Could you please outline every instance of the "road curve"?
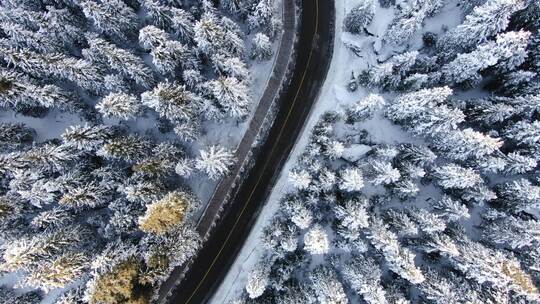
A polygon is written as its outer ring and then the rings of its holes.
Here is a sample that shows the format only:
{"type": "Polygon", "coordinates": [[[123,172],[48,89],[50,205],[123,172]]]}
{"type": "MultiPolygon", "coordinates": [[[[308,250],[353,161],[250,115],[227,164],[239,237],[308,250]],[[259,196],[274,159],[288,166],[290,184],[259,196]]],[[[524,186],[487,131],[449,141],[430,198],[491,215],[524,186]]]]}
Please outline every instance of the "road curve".
{"type": "Polygon", "coordinates": [[[325,79],[332,53],[334,21],[334,1],[326,0],[302,0],[302,13],[296,59],[295,69],[288,86],[278,102],[279,110],[265,143],[255,152],[256,158],[255,165],[247,174],[235,197],[227,207],[192,264],[184,279],[169,298],[170,303],[207,303],[217,287],[218,287],[245,241],[255,221],[296,141],[309,114],[311,108],[325,79]]]}

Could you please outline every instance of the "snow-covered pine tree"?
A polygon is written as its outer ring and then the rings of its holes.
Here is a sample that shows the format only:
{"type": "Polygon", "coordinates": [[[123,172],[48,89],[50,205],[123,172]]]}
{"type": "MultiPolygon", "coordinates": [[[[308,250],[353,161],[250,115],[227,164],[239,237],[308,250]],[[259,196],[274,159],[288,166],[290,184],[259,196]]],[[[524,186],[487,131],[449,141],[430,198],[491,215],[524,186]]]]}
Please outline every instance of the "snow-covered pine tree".
{"type": "Polygon", "coordinates": [[[531,212],[534,208],[538,208],[540,205],[540,186],[532,183],[527,179],[522,178],[499,185],[496,188],[498,201],[502,204],[504,208],[507,208],[510,213],[517,214],[521,212],[531,212]]]}
{"type": "Polygon", "coordinates": [[[457,221],[461,219],[466,219],[470,218],[469,209],[458,201],[447,195],[442,195],[444,196],[433,205],[434,212],[438,214],[447,220],[447,221],[452,222],[457,221]]]}
{"type": "Polygon", "coordinates": [[[473,188],[483,184],[483,180],[481,176],[474,170],[469,168],[465,168],[456,164],[451,163],[446,165],[440,166],[435,168],[433,174],[436,178],[439,185],[445,189],[462,189],[473,188]]]}
{"type": "Polygon", "coordinates": [[[537,145],[540,141],[540,121],[535,120],[531,122],[525,121],[520,121],[511,126],[505,130],[505,137],[519,144],[528,146],[532,146],[537,145]]]}
{"type": "Polygon", "coordinates": [[[123,93],[111,93],[106,96],[96,105],[96,109],[105,117],[116,117],[124,120],[128,120],[137,118],[142,111],[141,106],[141,102],[134,96],[129,94],[123,93]]]}
{"type": "Polygon", "coordinates": [[[235,161],[233,153],[232,153],[225,148],[221,146],[217,146],[213,145],[204,150],[200,150],[200,154],[195,161],[195,167],[199,170],[205,173],[211,180],[216,180],[228,174],[232,165],[233,165],[235,161]]]}
{"type": "Polygon", "coordinates": [[[371,170],[370,174],[374,177],[371,180],[371,182],[376,185],[386,185],[390,184],[395,183],[400,180],[401,174],[398,169],[392,167],[392,163],[376,160],[371,162],[370,161],[371,170]]]}
{"type": "Polygon", "coordinates": [[[439,49],[441,57],[451,59],[457,54],[472,51],[478,44],[485,43],[491,38],[505,30],[509,24],[510,18],[514,13],[524,8],[524,0],[489,0],[482,5],[475,7],[471,14],[467,15],[464,22],[446,33],[438,42],[437,47],[439,49]]]}
{"type": "Polygon", "coordinates": [[[393,121],[405,123],[409,120],[419,119],[428,109],[431,109],[445,102],[448,97],[452,95],[453,91],[448,87],[439,87],[437,88],[425,89],[401,95],[395,98],[393,102],[386,108],[386,115],[393,121]]]}
{"type": "Polygon", "coordinates": [[[330,247],[330,243],[326,232],[323,227],[316,223],[312,228],[308,230],[304,236],[304,249],[308,252],[313,255],[319,255],[328,253],[330,247]]]}
{"type": "Polygon", "coordinates": [[[250,99],[248,93],[248,89],[246,84],[232,77],[220,77],[217,79],[209,82],[209,85],[212,91],[212,94],[216,101],[222,107],[222,111],[227,115],[234,118],[244,118],[248,113],[248,107],[250,103],[250,99]]]}
{"type": "Polygon", "coordinates": [[[254,35],[251,42],[252,44],[251,54],[251,58],[256,59],[260,61],[267,60],[271,58],[273,54],[272,45],[270,40],[268,36],[263,33],[258,33],[254,35]]]}
{"type": "Polygon", "coordinates": [[[347,31],[354,34],[359,34],[363,33],[364,28],[370,24],[375,14],[375,2],[372,0],[363,1],[348,12],[344,20],[344,26],[347,31]]]}
{"type": "Polygon", "coordinates": [[[193,204],[194,198],[190,195],[184,192],[175,191],[169,193],[161,199],[148,205],[145,214],[139,218],[139,226],[141,230],[147,233],[162,234],[169,232],[176,227],[184,223],[190,212],[193,208],[193,204]]]}
{"type": "Polygon", "coordinates": [[[312,289],[315,293],[318,301],[318,303],[325,304],[345,304],[350,303],[348,299],[342,284],[339,280],[337,274],[333,269],[326,266],[319,266],[311,271],[309,278],[312,284],[312,289]]]}
{"type": "Polygon", "coordinates": [[[115,70],[126,77],[133,79],[137,84],[149,89],[154,83],[154,76],[151,69],[144,63],[142,59],[128,50],[120,48],[104,39],[90,35],[87,39],[88,40],[89,48],[82,50],[83,56],[90,61],[115,70]]]}
{"type": "Polygon", "coordinates": [[[198,114],[200,105],[200,98],[195,94],[189,91],[184,85],[168,82],[161,82],[151,91],[144,92],[141,96],[142,103],[158,112],[159,115],[173,121],[188,121],[194,118],[198,114]]]}
{"type": "Polygon", "coordinates": [[[108,126],[102,125],[90,126],[92,125],[74,125],[65,131],[61,136],[65,144],[75,148],[79,150],[94,151],[98,149],[106,143],[113,137],[114,133],[112,128],[108,126]]]}
{"type": "Polygon", "coordinates": [[[267,263],[262,262],[258,264],[250,271],[245,288],[248,295],[250,299],[254,299],[260,297],[264,293],[267,288],[268,283],[269,279],[269,271],[267,263]]]}
{"type": "Polygon", "coordinates": [[[95,92],[99,92],[102,75],[102,71],[90,62],[85,60],[67,56],[59,53],[41,54],[26,49],[22,50],[17,50],[10,48],[0,47],[0,54],[9,65],[30,75],[39,78],[53,77],[57,79],[63,79],[71,81],[83,88],[95,92]]]}
{"type": "Polygon", "coordinates": [[[283,205],[285,215],[300,229],[306,229],[310,227],[313,221],[314,217],[313,212],[305,202],[298,198],[294,197],[289,199],[284,199],[282,202],[282,207],[283,205]]]}
{"type": "Polygon", "coordinates": [[[357,294],[361,295],[366,302],[372,304],[386,304],[388,302],[385,296],[385,291],[381,285],[381,271],[375,260],[361,256],[356,256],[347,261],[342,271],[344,279],[347,283],[357,294]]]}
{"type": "Polygon", "coordinates": [[[32,287],[37,289],[41,289],[46,292],[54,289],[67,287],[67,285],[76,282],[87,269],[89,265],[89,255],[83,252],[67,252],[59,256],[42,262],[41,262],[39,266],[34,270],[25,278],[24,285],[32,287]]]}
{"type": "Polygon", "coordinates": [[[385,41],[393,45],[399,46],[408,41],[414,34],[420,30],[425,19],[426,18],[435,14],[443,7],[443,1],[439,0],[417,0],[415,1],[402,2],[398,8],[399,8],[393,21],[385,35],[385,41]]]}
{"type": "Polygon", "coordinates": [[[27,127],[22,123],[12,123],[0,122],[0,151],[8,151],[13,150],[23,145],[27,144],[32,143],[35,135],[35,130],[31,128],[27,127]]]}
{"type": "Polygon", "coordinates": [[[509,216],[484,223],[483,238],[492,243],[499,245],[503,245],[512,249],[520,249],[529,246],[537,246],[540,241],[540,222],[532,219],[526,220],[510,215],[509,216]]]}
{"type": "Polygon", "coordinates": [[[104,33],[112,35],[124,39],[135,31],[137,27],[137,16],[135,12],[121,0],[110,0],[98,2],[94,1],[86,0],[80,3],[81,6],[86,17],[91,20],[96,29],[104,33]]]}
{"type": "Polygon", "coordinates": [[[396,235],[388,229],[388,227],[378,218],[372,218],[367,236],[370,240],[372,244],[378,251],[382,253],[390,270],[394,272],[411,283],[414,284],[421,284],[425,279],[421,270],[416,267],[414,261],[415,255],[406,248],[402,247],[399,243],[396,235]]]}
{"type": "Polygon", "coordinates": [[[363,174],[359,168],[351,167],[343,170],[340,175],[340,181],[338,185],[339,189],[343,191],[351,192],[360,191],[364,186],[363,174]]]}
{"type": "Polygon", "coordinates": [[[144,159],[150,151],[152,144],[149,140],[141,136],[137,135],[129,135],[127,136],[121,136],[115,137],[110,140],[106,143],[98,150],[97,154],[106,158],[110,159],[114,159],[123,160],[127,162],[132,162],[144,159]]]}
{"type": "Polygon", "coordinates": [[[438,137],[434,144],[439,148],[444,151],[446,156],[452,159],[463,161],[469,159],[483,159],[491,155],[497,155],[497,153],[501,153],[499,149],[502,147],[503,143],[499,138],[494,138],[490,136],[473,130],[474,129],[466,128],[468,129],[459,130],[452,132],[448,132],[443,135],[438,137]]]}
{"type": "Polygon", "coordinates": [[[452,257],[451,261],[455,268],[462,272],[468,279],[472,279],[480,284],[488,283],[496,288],[506,288],[530,299],[538,299],[539,293],[529,274],[523,271],[519,262],[513,257],[509,256],[505,256],[502,252],[488,248],[478,243],[468,240],[463,240],[459,247],[460,255],[452,257]]]}
{"type": "Polygon", "coordinates": [[[359,122],[365,119],[370,119],[376,111],[380,109],[385,105],[385,101],[383,97],[377,94],[370,94],[349,108],[347,110],[347,117],[348,121],[359,122]]]}
{"type": "Polygon", "coordinates": [[[274,15],[274,6],[275,0],[256,0],[254,5],[247,19],[249,25],[251,29],[261,28],[262,29],[267,29],[270,27],[273,15],[274,15]]]}
{"type": "Polygon", "coordinates": [[[526,49],[528,41],[530,36],[530,32],[522,31],[516,32],[508,32],[498,35],[495,41],[489,41],[480,45],[474,50],[468,53],[461,53],[452,61],[442,67],[442,71],[445,82],[452,84],[460,84],[465,82],[472,83],[478,82],[482,77],[478,73],[492,66],[500,66],[507,70],[510,70],[523,63],[527,54],[526,49]]]}

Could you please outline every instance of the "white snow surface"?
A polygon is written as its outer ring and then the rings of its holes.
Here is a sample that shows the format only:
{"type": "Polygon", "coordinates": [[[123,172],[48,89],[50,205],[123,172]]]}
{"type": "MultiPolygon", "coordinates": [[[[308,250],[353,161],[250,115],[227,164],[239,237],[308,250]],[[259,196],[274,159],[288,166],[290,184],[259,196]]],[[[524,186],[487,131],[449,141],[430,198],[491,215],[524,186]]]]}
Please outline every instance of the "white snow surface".
{"type": "MultiPolygon", "coordinates": [[[[230,303],[240,296],[246,284],[249,272],[261,257],[264,251],[260,237],[264,228],[277,211],[281,197],[292,189],[288,179],[288,173],[294,166],[298,157],[303,151],[308,142],[311,130],[322,114],[328,111],[344,112],[347,107],[375,91],[360,86],[356,92],[349,92],[347,88],[352,72],[356,76],[363,70],[370,66],[383,61],[396,53],[404,51],[403,47],[394,49],[386,48],[379,53],[384,33],[394,17],[394,7],[382,8],[376,0],[376,13],[372,23],[366,29],[375,36],[357,36],[343,31],[342,24],[347,12],[363,0],[336,0],[335,5],[335,40],[333,58],[324,84],[299,137],[277,181],[267,202],[261,211],[251,232],[224,280],[209,303],[215,304],[230,303]],[[362,51],[354,54],[347,45],[351,45],[362,51]]],[[[421,139],[412,137],[398,126],[383,117],[381,113],[377,112],[373,118],[360,123],[361,128],[369,132],[370,140],[374,143],[421,143],[421,139]]],[[[423,29],[412,38],[407,49],[412,50],[418,49],[422,44],[422,34],[429,31],[439,34],[461,22],[462,17],[458,7],[454,4],[449,4],[443,8],[441,12],[434,17],[426,19],[423,29]]],[[[422,187],[416,200],[427,204],[427,200],[440,196],[439,190],[434,187],[422,187]]],[[[359,145],[346,148],[343,159],[358,158],[368,152],[368,146],[359,145]]],[[[368,186],[361,191],[367,194],[373,194],[379,191],[378,187],[368,186]]],[[[387,93],[383,97],[390,97],[387,93]]],[[[337,134],[342,130],[336,130],[337,134]]]]}

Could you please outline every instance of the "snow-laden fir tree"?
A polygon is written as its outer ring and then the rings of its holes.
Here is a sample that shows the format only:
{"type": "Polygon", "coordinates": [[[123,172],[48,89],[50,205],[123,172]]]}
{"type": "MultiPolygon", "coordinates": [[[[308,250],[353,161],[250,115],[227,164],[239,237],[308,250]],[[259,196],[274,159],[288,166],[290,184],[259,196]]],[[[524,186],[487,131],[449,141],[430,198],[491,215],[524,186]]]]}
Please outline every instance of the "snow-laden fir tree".
{"type": "Polygon", "coordinates": [[[191,142],[195,141],[200,138],[201,134],[201,127],[200,123],[197,118],[193,118],[188,121],[183,121],[176,124],[173,130],[176,135],[182,140],[187,142],[191,142]]]}
{"type": "Polygon", "coordinates": [[[422,240],[423,244],[419,248],[429,254],[433,253],[437,253],[443,256],[449,257],[456,256],[460,254],[458,248],[456,244],[451,237],[443,233],[439,232],[440,233],[433,233],[426,237],[422,240]]]}
{"type": "Polygon", "coordinates": [[[292,185],[295,188],[299,190],[307,189],[310,185],[312,181],[312,177],[307,170],[293,170],[289,172],[288,176],[288,180],[292,185]]]}
{"type": "Polygon", "coordinates": [[[188,51],[187,47],[178,41],[172,40],[166,32],[154,26],[146,26],[139,31],[139,43],[144,49],[151,50],[150,54],[152,58],[152,62],[156,67],[160,73],[174,75],[177,68],[181,65],[187,66],[189,64],[188,51]]]}
{"type": "Polygon", "coordinates": [[[485,283],[493,286],[496,288],[505,288],[513,291],[530,299],[537,299],[540,295],[529,274],[524,271],[518,261],[513,257],[509,256],[505,256],[502,252],[488,248],[478,243],[465,239],[459,247],[460,255],[452,257],[451,261],[455,268],[462,272],[468,279],[471,279],[481,284],[485,283]]]}
{"type": "Polygon", "coordinates": [[[505,132],[505,137],[506,137],[518,143],[519,144],[533,146],[540,142],[540,121],[535,120],[531,122],[525,121],[520,121],[509,127],[505,132]]]}
{"type": "Polygon", "coordinates": [[[112,195],[109,189],[103,185],[92,182],[80,185],[77,187],[69,188],[62,196],[57,203],[67,208],[95,208],[104,205],[109,202],[111,195],[112,195]]]}
{"type": "Polygon", "coordinates": [[[87,60],[79,59],[58,53],[53,53],[41,54],[24,49],[20,50],[9,48],[0,47],[0,54],[9,65],[26,73],[37,78],[44,78],[51,77],[61,80],[68,80],[73,82],[83,88],[95,92],[99,92],[102,74],[102,70],[87,60]]]}
{"type": "Polygon", "coordinates": [[[268,36],[263,33],[256,33],[252,39],[251,58],[256,59],[260,61],[269,59],[273,56],[272,44],[268,36]]]}
{"type": "Polygon", "coordinates": [[[471,158],[476,159],[483,159],[498,152],[500,153],[499,149],[502,147],[503,143],[499,138],[494,138],[490,136],[473,130],[474,129],[466,128],[468,129],[458,130],[454,132],[447,133],[437,138],[436,144],[440,149],[445,151],[446,156],[453,159],[463,161],[471,158]]]}
{"type": "Polygon", "coordinates": [[[175,268],[185,264],[188,261],[197,253],[200,248],[200,235],[189,225],[182,225],[162,234],[147,234],[140,240],[140,246],[147,269],[142,275],[141,282],[149,284],[158,285],[166,280],[175,268]]]}
{"type": "Polygon", "coordinates": [[[142,59],[128,50],[120,48],[112,43],[101,38],[90,35],[87,40],[88,40],[89,48],[83,49],[82,52],[84,57],[94,63],[96,63],[114,70],[118,72],[124,76],[134,80],[137,84],[149,89],[154,83],[154,76],[152,70],[144,63],[142,59]]]}
{"type": "Polygon", "coordinates": [[[123,160],[127,162],[132,162],[140,160],[147,156],[151,149],[151,142],[147,139],[141,136],[135,135],[129,135],[127,136],[121,136],[113,138],[105,144],[98,150],[97,154],[106,158],[110,159],[114,159],[123,160]]]}
{"type": "Polygon", "coordinates": [[[139,43],[144,49],[149,50],[153,49],[160,45],[164,44],[170,37],[168,33],[161,29],[153,25],[149,25],[139,30],[139,34],[138,39],[139,39],[139,43]]]}
{"type": "Polygon", "coordinates": [[[396,14],[396,16],[385,34],[385,40],[391,44],[398,46],[403,44],[409,40],[413,35],[421,29],[423,23],[426,18],[435,14],[443,7],[443,1],[439,0],[417,0],[413,1],[403,2],[399,5],[399,9],[396,14]]]}
{"type": "Polygon", "coordinates": [[[161,199],[148,205],[145,214],[139,218],[139,226],[141,230],[148,233],[163,234],[170,231],[184,222],[186,217],[188,216],[189,210],[193,208],[193,198],[188,194],[184,192],[176,191],[169,193],[161,199]]]}
{"type": "Polygon", "coordinates": [[[487,240],[495,244],[503,245],[513,249],[518,249],[529,246],[537,246],[540,241],[540,223],[536,220],[524,220],[514,216],[508,216],[503,218],[488,222],[483,232],[483,237],[487,240]]]}
{"type": "Polygon", "coordinates": [[[96,105],[96,109],[105,117],[116,117],[125,120],[134,119],[138,117],[142,110],[141,107],[141,102],[134,96],[129,94],[123,93],[111,93],[106,96],[96,105]]]}
{"type": "Polygon", "coordinates": [[[375,2],[372,0],[363,1],[348,12],[345,18],[344,22],[344,26],[347,31],[354,34],[361,34],[366,26],[370,24],[373,19],[375,12],[375,2]]]}
{"type": "Polygon", "coordinates": [[[65,251],[79,249],[83,244],[84,240],[88,238],[89,231],[79,226],[68,225],[52,230],[46,230],[30,237],[21,238],[13,241],[8,244],[3,254],[3,263],[0,264],[0,269],[7,271],[28,271],[40,265],[43,255],[54,257],[65,251]]]}
{"type": "Polygon", "coordinates": [[[17,109],[23,108],[25,106],[43,107],[45,108],[56,107],[63,110],[73,111],[81,108],[80,101],[68,92],[54,85],[47,85],[41,86],[36,84],[23,74],[11,71],[0,69],[0,82],[2,85],[2,90],[0,90],[0,105],[17,109]]]}
{"type": "Polygon", "coordinates": [[[376,185],[386,185],[397,182],[401,178],[401,174],[398,169],[392,167],[392,164],[387,162],[376,160],[370,163],[371,169],[371,174],[373,177],[371,180],[372,183],[376,185]]]}
{"type": "Polygon", "coordinates": [[[340,174],[340,180],[338,184],[339,189],[343,191],[350,192],[360,191],[364,186],[364,182],[363,175],[360,169],[355,167],[351,167],[343,170],[340,174]]]}
{"type": "Polygon", "coordinates": [[[86,284],[86,288],[84,297],[84,301],[92,304],[105,303],[120,303],[125,302],[144,303],[148,301],[145,295],[138,294],[136,290],[142,286],[139,280],[141,273],[141,262],[134,247],[130,247],[113,243],[113,245],[108,246],[96,259],[92,265],[92,277],[86,284]]]}
{"type": "Polygon", "coordinates": [[[524,0],[489,0],[482,5],[475,7],[471,13],[465,17],[464,22],[446,33],[439,41],[437,45],[442,57],[451,58],[456,54],[470,51],[475,48],[478,44],[483,43],[492,37],[505,30],[509,23],[512,14],[524,8],[524,0]]]}
{"type": "Polygon", "coordinates": [[[233,153],[232,153],[225,148],[220,146],[211,146],[204,150],[200,150],[200,155],[196,158],[195,163],[195,167],[200,171],[205,173],[211,180],[216,180],[226,175],[230,172],[230,168],[234,163],[235,161],[233,153]]]}
{"type": "Polygon", "coordinates": [[[414,260],[415,256],[411,251],[406,248],[402,247],[399,243],[396,235],[388,229],[381,219],[375,218],[371,221],[367,238],[376,249],[382,253],[390,270],[397,274],[406,280],[413,284],[421,284],[425,279],[421,270],[416,267],[414,260]]]}
{"type": "Polygon", "coordinates": [[[436,213],[443,217],[447,221],[452,222],[457,221],[462,219],[466,219],[470,218],[469,210],[466,205],[463,204],[459,201],[447,195],[443,195],[441,199],[439,199],[433,206],[435,214],[436,213]]]}
{"type": "Polygon", "coordinates": [[[265,263],[259,263],[250,271],[245,288],[248,295],[250,299],[254,299],[259,297],[263,294],[267,287],[269,278],[268,279],[269,274],[268,267],[265,263]]]}
{"type": "Polygon", "coordinates": [[[124,38],[135,30],[137,26],[137,16],[135,12],[121,0],[112,0],[110,1],[97,2],[93,1],[82,1],[80,4],[86,17],[91,20],[96,29],[102,32],[116,36],[120,38],[124,38]]]}
{"type": "Polygon", "coordinates": [[[238,78],[236,79],[240,80],[246,80],[249,76],[249,71],[246,64],[238,57],[232,57],[222,54],[216,54],[212,56],[212,61],[215,72],[221,75],[238,78]]]}
{"type": "Polygon", "coordinates": [[[417,224],[404,212],[400,210],[390,209],[385,212],[385,218],[388,219],[390,227],[396,232],[397,236],[402,237],[404,236],[407,237],[417,236],[419,232],[419,228],[417,224]]]}
{"type": "Polygon", "coordinates": [[[222,108],[222,112],[226,115],[235,118],[244,118],[248,113],[248,108],[250,101],[247,85],[243,82],[233,77],[220,77],[217,79],[209,82],[209,86],[212,91],[212,94],[215,100],[222,108]]]}
{"type": "Polygon", "coordinates": [[[312,223],[314,218],[313,212],[304,201],[298,198],[294,197],[289,199],[285,199],[282,203],[284,208],[284,212],[289,219],[297,226],[301,229],[306,229],[310,227],[312,223]]]}
{"type": "Polygon", "coordinates": [[[442,67],[443,77],[447,83],[456,84],[467,82],[473,83],[477,82],[481,79],[480,72],[490,67],[497,66],[509,70],[523,63],[527,54],[526,47],[530,36],[530,32],[522,31],[516,32],[508,32],[498,35],[495,41],[489,41],[480,45],[474,50],[468,53],[461,53],[452,61],[442,67]]]}
{"type": "Polygon", "coordinates": [[[89,265],[89,256],[83,252],[67,252],[49,261],[45,261],[29,274],[23,283],[26,285],[37,289],[41,289],[46,292],[58,288],[64,288],[69,284],[74,283],[87,269],[89,265]]]}
{"type": "Polygon", "coordinates": [[[311,286],[316,295],[318,303],[325,304],[345,304],[349,303],[349,302],[342,284],[339,280],[336,271],[328,267],[324,266],[320,266],[311,271],[309,276],[312,286],[311,286]]]}
{"type": "Polygon", "coordinates": [[[445,189],[461,189],[472,188],[476,186],[481,185],[483,181],[482,177],[476,172],[472,169],[459,166],[459,165],[450,163],[446,165],[435,168],[433,174],[436,178],[439,185],[445,189]]]}
{"type": "Polygon", "coordinates": [[[173,143],[167,142],[163,142],[152,148],[151,153],[146,157],[136,162],[131,168],[134,174],[131,177],[143,179],[153,178],[158,179],[164,179],[174,174],[176,162],[185,157],[183,149],[179,146],[173,143]]]}
{"type": "Polygon", "coordinates": [[[394,99],[394,100],[386,109],[386,114],[391,120],[399,122],[406,122],[407,120],[416,119],[423,116],[427,110],[434,108],[438,105],[442,104],[448,97],[452,95],[452,90],[448,87],[438,87],[440,88],[425,89],[401,95],[394,99]]]}
{"type": "Polygon", "coordinates": [[[416,222],[421,231],[427,234],[431,234],[444,231],[446,228],[446,224],[445,220],[438,215],[428,211],[424,209],[413,208],[408,211],[409,216],[416,222]]]}
{"type": "Polygon", "coordinates": [[[111,127],[103,125],[97,125],[93,126],[89,125],[74,125],[65,131],[61,136],[65,144],[73,147],[80,150],[94,151],[94,150],[98,149],[112,138],[114,134],[113,130],[111,127]]]}
{"type": "Polygon", "coordinates": [[[385,291],[381,285],[381,271],[375,260],[361,256],[356,256],[347,261],[343,270],[343,276],[348,285],[368,303],[373,304],[384,304],[388,303],[385,296],[385,291]]]}
{"type": "Polygon", "coordinates": [[[22,123],[8,123],[0,122],[0,150],[4,151],[7,150],[12,150],[25,144],[32,143],[35,133],[34,129],[27,127],[22,123]]]}
{"type": "Polygon", "coordinates": [[[161,82],[151,91],[144,92],[141,96],[141,100],[143,104],[155,110],[161,116],[173,121],[179,121],[183,120],[188,121],[195,117],[198,113],[200,105],[200,100],[198,96],[190,91],[183,85],[167,82],[161,82]]]}
{"type": "Polygon", "coordinates": [[[312,228],[308,230],[304,236],[304,249],[308,252],[313,255],[317,255],[324,254],[328,253],[330,245],[328,237],[326,232],[321,225],[316,224],[312,228]]]}
{"type": "Polygon", "coordinates": [[[268,29],[271,25],[274,13],[274,6],[275,0],[256,0],[253,8],[248,17],[248,25],[253,29],[257,28],[268,29]]]}
{"type": "Polygon", "coordinates": [[[383,97],[377,94],[370,94],[349,108],[347,110],[347,120],[354,122],[359,122],[365,119],[371,118],[375,112],[383,107],[385,103],[385,101],[383,97]]]}
{"type": "Polygon", "coordinates": [[[370,216],[367,210],[367,200],[364,198],[360,199],[354,199],[348,200],[341,205],[334,206],[334,211],[335,215],[338,220],[340,225],[343,226],[352,231],[358,231],[369,226],[369,220],[370,216]]]}

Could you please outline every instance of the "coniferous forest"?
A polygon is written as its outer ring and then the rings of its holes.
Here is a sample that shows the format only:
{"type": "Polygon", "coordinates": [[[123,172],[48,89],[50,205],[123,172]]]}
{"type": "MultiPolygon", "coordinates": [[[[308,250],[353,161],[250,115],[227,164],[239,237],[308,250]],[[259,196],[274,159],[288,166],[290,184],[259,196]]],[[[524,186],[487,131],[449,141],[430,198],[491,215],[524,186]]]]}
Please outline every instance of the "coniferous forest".
{"type": "Polygon", "coordinates": [[[344,33],[335,42],[343,44],[349,55],[367,64],[353,68],[347,59],[337,60],[339,72],[352,76],[350,83],[341,83],[325,102],[331,110],[324,113],[308,132],[306,143],[287,176],[287,190],[278,201],[275,211],[258,238],[262,247],[234,303],[536,303],[540,300],[540,184],[538,163],[540,156],[540,2],[533,0],[359,0],[343,1],[348,11],[339,25],[344,33]]]}
{"type": "Polygon", "coordinates": [[[227,174],[234,159],[233,149],[207,140],[211,128],[228,128],[231,122],[245,122],[249,116],[254,102],[250,92],[251,65],[273,57],[273,43],[281,28],[277,7],[272,0],[223,1],[187,0],[1,0],[0,6],[0,230],[2,286],[0,290],[0,303],[38,303],[46,296],[48,303],[148,303],[175,266],[183,265],[196,254],[201,240],[195,229],[195,213],[201,206],[199,195],[185,182],[194,179],[203,184],[218,180],[227,174]],[[52,126],[59,122],[68,127],[56,134],[52,126]]]}

